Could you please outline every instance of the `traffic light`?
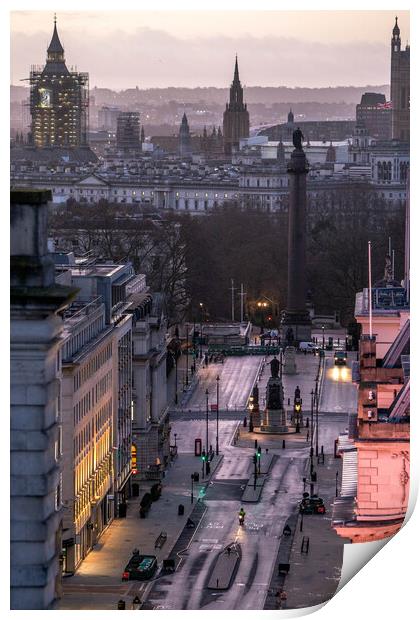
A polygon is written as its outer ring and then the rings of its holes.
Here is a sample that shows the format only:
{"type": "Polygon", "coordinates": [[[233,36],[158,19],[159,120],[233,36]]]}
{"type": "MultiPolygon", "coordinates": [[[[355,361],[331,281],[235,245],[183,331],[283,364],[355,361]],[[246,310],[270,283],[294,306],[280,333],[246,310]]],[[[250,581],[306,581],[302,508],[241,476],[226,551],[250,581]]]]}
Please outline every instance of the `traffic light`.
{"type": "Polygon", "coordinates": [[[259,446],[257,450],[257,454],[256,455],[259,460],[261,457],[261,446],[259,446]]]}
{"type": "Polygon", "coordinates": [[[201,454],[201,460],[204,462],[206,459],[206,454],[204,450],[203,450],[201,454]]]}

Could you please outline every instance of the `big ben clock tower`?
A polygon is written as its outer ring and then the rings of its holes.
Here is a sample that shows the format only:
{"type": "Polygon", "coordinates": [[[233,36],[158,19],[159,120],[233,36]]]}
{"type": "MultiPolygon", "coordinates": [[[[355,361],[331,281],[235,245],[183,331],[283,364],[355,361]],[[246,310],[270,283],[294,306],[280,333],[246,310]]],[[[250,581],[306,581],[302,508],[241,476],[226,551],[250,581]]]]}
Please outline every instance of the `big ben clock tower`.
{"type": "Polygon", "coordinates": [[[88,74],[69,71],[65,63],[64,50],[58,35],[56,19],[54,16],[54,28],[52,38],[47,51],[47,58],[45,66],[41,68],[32,67],[30,78],[31,93],[30,98],[30,107],[32,120],[31,127],[32,138],[34,146],[42,148],[47,147],[77,147],[86,146],[87,139],[88,87],[88,74]]]}

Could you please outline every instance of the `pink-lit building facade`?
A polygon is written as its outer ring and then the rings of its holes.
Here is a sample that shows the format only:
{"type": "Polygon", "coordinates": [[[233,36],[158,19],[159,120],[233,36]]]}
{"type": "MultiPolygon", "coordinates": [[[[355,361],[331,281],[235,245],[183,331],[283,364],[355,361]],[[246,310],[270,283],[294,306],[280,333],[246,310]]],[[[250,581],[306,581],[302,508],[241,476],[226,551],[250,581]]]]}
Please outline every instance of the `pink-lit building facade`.
{"type": "Polygon", "coordinates": [[[369,317],[367,301],[367,289],[356,296],[356,318],[362,329],[359,350],[359,360],[353,369],[353,379],[358,385],[358,415],[349,420],[349,432],[339,436],[338,451],[343,460],[343,471],[340,495],[335,501],[332,520],[332,525],[339,535],[357,543],[383,539],[396,533],[403,523],[407,509],[409,492],[410,454],[409,442],[410,436],[410,392],[409,359],[410,335],[409,308],[406,290],[396,282],[384,279],[372,288],[372,337],[369,333],[369,317]]]}

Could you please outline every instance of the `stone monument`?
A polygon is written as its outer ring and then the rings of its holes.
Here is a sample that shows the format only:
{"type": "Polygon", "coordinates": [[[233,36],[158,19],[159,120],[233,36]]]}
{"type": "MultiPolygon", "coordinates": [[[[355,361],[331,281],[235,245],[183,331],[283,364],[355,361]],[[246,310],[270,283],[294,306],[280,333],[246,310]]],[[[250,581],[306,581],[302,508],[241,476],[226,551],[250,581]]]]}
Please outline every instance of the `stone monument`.
{"type": "Polygon", "coordinates": [[[266,408],[263,414],[260,428],[260,432],[271,433],[288,433],[286,413],[284,406],[284,393],[281,374],[282,362],[275,357],[270,363],[271,369],[271,376],[268,381],[266,391],[266,408]]]}
{"type": "Polygon", "coordinates": [[[302,147],[303,135],[299,127],[293,133],[293,143],[295,147],[288,164],[289,184],[290,189],[289,196],[288,258],[288,282],[287,305],[282,320],[282,333],[283,341],[290,345],[295,345],[302,341],[311,341],[311,322],[306,306],[306,187],[306,176],[309,170],[307,160],[302,147]]]}
{"type": "Polygon", "coordinates": [[[284,353],[284,374],[296,374],[297,371],[295,357],[295,348],[292,346],[286,346],[284,353]]]}

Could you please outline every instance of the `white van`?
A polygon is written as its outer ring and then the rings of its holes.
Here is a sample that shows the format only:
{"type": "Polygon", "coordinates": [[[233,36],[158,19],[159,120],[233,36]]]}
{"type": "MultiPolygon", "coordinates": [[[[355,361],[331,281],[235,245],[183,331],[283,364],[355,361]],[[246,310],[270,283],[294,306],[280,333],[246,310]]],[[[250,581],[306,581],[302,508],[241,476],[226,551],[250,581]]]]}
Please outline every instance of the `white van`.
{"type": "Polygon", "coordinates": [[[311,342],[300,342],[299,345],[299,351],[308,351],[312,352],[314,350],[318,350],[319,348],[315,343],[311,342]]]}

